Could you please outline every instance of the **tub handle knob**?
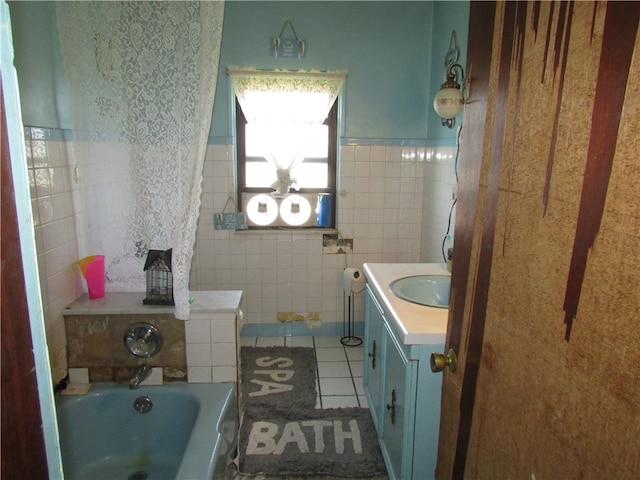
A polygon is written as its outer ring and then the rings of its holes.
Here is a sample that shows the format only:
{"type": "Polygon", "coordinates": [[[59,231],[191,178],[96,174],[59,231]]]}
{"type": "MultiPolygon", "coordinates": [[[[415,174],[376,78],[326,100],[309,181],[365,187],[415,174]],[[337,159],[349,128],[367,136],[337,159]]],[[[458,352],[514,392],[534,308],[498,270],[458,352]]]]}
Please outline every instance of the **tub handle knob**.
{"type": "Polygon", "coordinates": [[[124,337],[124,344],[128,351],[135,356],[145,358],[149,358],[161,351],[163,339],[159,330],[153,325],[145,323],[138,323],[129,327],[124,337]]]}

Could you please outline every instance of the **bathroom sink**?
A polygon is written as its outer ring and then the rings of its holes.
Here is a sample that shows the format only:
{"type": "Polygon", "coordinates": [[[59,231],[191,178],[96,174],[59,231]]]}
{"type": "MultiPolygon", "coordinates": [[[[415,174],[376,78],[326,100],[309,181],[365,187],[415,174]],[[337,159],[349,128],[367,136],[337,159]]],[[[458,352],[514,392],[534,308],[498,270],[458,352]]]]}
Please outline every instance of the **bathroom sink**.
{"type": "Polygon", "coordinates": [[[447,275],[418,275],[400,278],[394,281],[390,284],[390,288],[393,294],[400,298],[410,302],[426,306],[440,308],[447,308],[449,304],[450,292],[450,283],[451,277],[447,275]]]}

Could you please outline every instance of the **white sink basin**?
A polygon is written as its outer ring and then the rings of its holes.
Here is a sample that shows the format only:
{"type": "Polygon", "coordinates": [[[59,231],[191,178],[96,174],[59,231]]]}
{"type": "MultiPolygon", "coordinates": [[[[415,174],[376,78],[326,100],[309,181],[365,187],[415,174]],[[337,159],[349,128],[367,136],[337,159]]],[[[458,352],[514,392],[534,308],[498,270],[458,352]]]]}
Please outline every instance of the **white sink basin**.
{"type": "Polygon", "coordinates": [[[447,275],[419,275],[401,278],[394,281],[390,284],[390,288],[393,294],[400,298],[410,302],[426,306],[438,308],[448,308],[450,296],[450,283],[451,277],[447,275]]]}

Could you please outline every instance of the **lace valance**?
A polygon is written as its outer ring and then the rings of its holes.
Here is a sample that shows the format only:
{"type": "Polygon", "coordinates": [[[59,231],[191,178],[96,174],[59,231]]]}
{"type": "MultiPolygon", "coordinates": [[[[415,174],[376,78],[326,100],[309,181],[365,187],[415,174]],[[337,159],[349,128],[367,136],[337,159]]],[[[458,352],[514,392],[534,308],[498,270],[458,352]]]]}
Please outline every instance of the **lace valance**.
{"type": "Polygon", "coordinates": [[[227,71],[245,116],[249,123],[264,122],[274,124],[320,124],[326,117],[342,87],[347,75],[347,70],[329,71],[315,71],[261,70],[250,67],[230,66],[227,71]]]}

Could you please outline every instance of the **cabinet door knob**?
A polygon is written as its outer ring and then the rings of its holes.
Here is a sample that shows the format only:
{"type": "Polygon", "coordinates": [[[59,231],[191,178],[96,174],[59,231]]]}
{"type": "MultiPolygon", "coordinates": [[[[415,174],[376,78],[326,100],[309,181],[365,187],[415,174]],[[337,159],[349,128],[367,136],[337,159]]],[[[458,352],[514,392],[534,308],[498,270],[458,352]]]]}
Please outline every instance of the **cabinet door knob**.
{"type": "Polygon", "coordinates": [[[457,354],[453,349],[449,349],[448,351],[443,354],[435,352],[431,354],[430,363],[431,368],[432,372],[439,372],[443,371],[445,367],[449,367],[451,372],[455,372],[457,369],[457,354]]]}
{"type": "Polygon", "coordinates": [[[372,369],[375,369],[376,367],[376,363],[375,359],[376,355],[376,342],[375,339],[372,343],[372,347],[371,351],[368,355],[371,360],[372,369]]]}
{"type": "Polygon", "coordinates": [[[394,388],[391,393],[391,404],[387,404],[386,407],[389,412],[390,410],[390,414],[391,424],[395,424],[395,415],[396,397],[396,393],[394,388]]]}

